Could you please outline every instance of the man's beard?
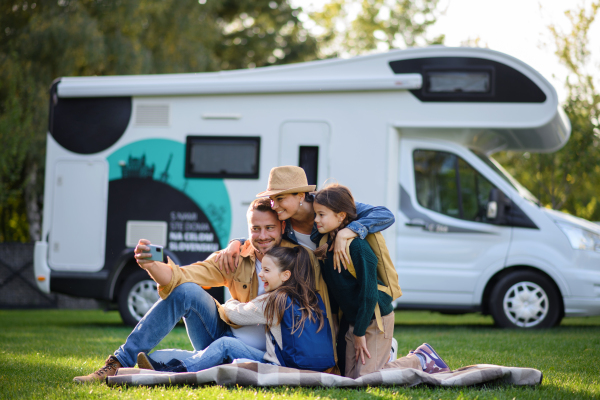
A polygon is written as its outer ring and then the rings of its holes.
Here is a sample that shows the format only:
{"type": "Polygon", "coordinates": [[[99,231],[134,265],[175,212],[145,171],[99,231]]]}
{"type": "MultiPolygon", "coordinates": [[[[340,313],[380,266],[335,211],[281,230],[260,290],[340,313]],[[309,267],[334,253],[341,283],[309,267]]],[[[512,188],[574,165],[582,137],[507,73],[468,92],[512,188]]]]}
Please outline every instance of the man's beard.
{"type": "Polygon", "coordinates": [[[270,246],[267,251],[266,249],[264,252],[252,242],[252,246],[256,252],[263,255],[271,249],[280,245],[281,241],[281,239],[272,241],[267,242],[269,243],[269,244],[274,242],[273,246],[270,246]]]}

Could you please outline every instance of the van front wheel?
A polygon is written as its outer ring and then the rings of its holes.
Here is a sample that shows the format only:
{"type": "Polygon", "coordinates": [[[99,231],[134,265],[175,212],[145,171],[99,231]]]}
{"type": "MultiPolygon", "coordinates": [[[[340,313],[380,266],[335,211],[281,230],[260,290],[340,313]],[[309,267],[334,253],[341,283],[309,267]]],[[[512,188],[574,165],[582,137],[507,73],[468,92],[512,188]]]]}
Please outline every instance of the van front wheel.
{"type": "Polygon", "coordinates": [[[154,304],[159,299],[156,282],[151,279],[146,271],[140,270],[128,276],[124,282],[119,293],[118,306],[119,304],[119,311],[124,323],[131,326],[135,326],[139,321],[154,304]]]}
{"type": "Polygon", "coordinates": [[[539,274],[529,271],[517,271],[508,274],[500,279],[491,292],[489,309],[497,325],[504,328],[519,328],[523,329],[550,328],[560,323],[562,313],[559,298],[559,294],[555,287],[549,279],[539,274]]]}

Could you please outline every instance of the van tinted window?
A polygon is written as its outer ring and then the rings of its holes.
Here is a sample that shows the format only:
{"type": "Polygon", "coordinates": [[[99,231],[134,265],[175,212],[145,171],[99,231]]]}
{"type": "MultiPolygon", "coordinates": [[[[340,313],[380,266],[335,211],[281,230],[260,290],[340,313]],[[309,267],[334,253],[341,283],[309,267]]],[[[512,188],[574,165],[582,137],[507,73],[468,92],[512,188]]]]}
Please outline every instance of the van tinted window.
{"type": "Polygon", "coordinates": [[[425,208],[453,217],[478,222],[487,222],[486,212],[490,191],[494,186],[476,170],[461,158],[452,153],[428,150],[415,150],[413,156],[415,177],[416,195],[418,203],[425,208]]]}
{"type": "Polygon", "coordinates": [[[188,136],[186,146],[186,166],[185,177],[228,178],[257,179],[259,174],[260,144],[260,137],[192,136],[188,136]]]}

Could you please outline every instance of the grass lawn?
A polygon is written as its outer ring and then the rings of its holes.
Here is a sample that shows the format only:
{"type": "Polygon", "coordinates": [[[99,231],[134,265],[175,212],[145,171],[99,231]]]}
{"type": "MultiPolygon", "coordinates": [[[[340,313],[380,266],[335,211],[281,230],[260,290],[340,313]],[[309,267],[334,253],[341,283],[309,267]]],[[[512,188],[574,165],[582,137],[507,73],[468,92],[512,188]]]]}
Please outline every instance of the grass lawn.
{"type": "MultiPolygon", "coordinates": [[[[281,398],[298,399],[507,399],[600,399],[600,317],[565,319],[560,327],[548,330],[522,332],[497,329],[493,327],[491,318],[475,314],[449,316],[426,312],[397,312],[395,336],[399,343],[399,353],[404,354],[425,341],[431,344],[452,368],[478,363],[487,363],[540,369],[545,374],[542,385],[534,388],[489,384],[465,388],[405,387],[352,389],[279,388],[270,389],[208,386],[201,387],[153,388],[110,388],[103,384],[81,385],[72,382],[73,377],[95,371],[112,352],[124,342],[131,329],[122,325],[117,312],[58,310],[9,311],[0,310],[0,399],[20,399],[24,398],[47,399],[101,398],[128,399],[277,399],[281,398]]],[[[184,327],[179,325],[161,344],[161,348],[178,348],[191,349],[184,327]]]]}

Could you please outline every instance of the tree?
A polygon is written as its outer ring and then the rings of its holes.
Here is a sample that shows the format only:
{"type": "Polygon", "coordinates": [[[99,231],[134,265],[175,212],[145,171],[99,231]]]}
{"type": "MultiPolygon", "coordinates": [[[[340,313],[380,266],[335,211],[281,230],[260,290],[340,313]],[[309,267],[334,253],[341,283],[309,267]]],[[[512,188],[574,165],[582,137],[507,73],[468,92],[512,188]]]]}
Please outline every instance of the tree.
{"type": "Polygon", "coordinates": [[[291,7],[287,0],[224,0],[220,1],[192,0],[123,0],[117,1],[95,0],[59,0],[51,2],[37,2],[30,0],[6,0],[0,4],[0,242],[37,240],[40,236],[44,167],[44,159],[48,104],[48,90],[53,80],[62,76],[82,76],[215,71],[312,60],[317,57],[317,42],[303,28],[298,18],[299,11],[291,7]]]}
{"type": "Polygon", "coordinates": [[[387,50],[396,48],[443,43],[444,35],[429,39],[427,35],[427,29],[434,24],[441,13],[438,6],[440,0],[402,0],[398,1],[388,0],[363,0],[359,3],[347,2],[343,0],[332,0],[320,11],[311,13],[310,17],[322,31],[318,39],[322,42],[321,50],[325,56],[355,55],[374,50],[387,50]]]}
{"type": "Polygon", "coordinates": [[[588,7],[584,5],[566,13],[571,25],[569,32],[563,32],[553,25],[549,27],[556,46],[556,54],[560,62],[567,67],[569,74],[566,81],[568,96],[563,108],[571,123],[572,131],[570,139],[562,149],[553,154],[524,154],[512,152],[501,153],[496,157],[516,178],[533,192],[543,204],[554,209],[559,209],[586,219],[600,220],[600,207],[598,200],[600,189],[600,122],[600,94],[597,89],[597,66],[593,65],[592,55],[589,48],[589,32],[600,7],[600,1],[596,1],[588,7]]]}

